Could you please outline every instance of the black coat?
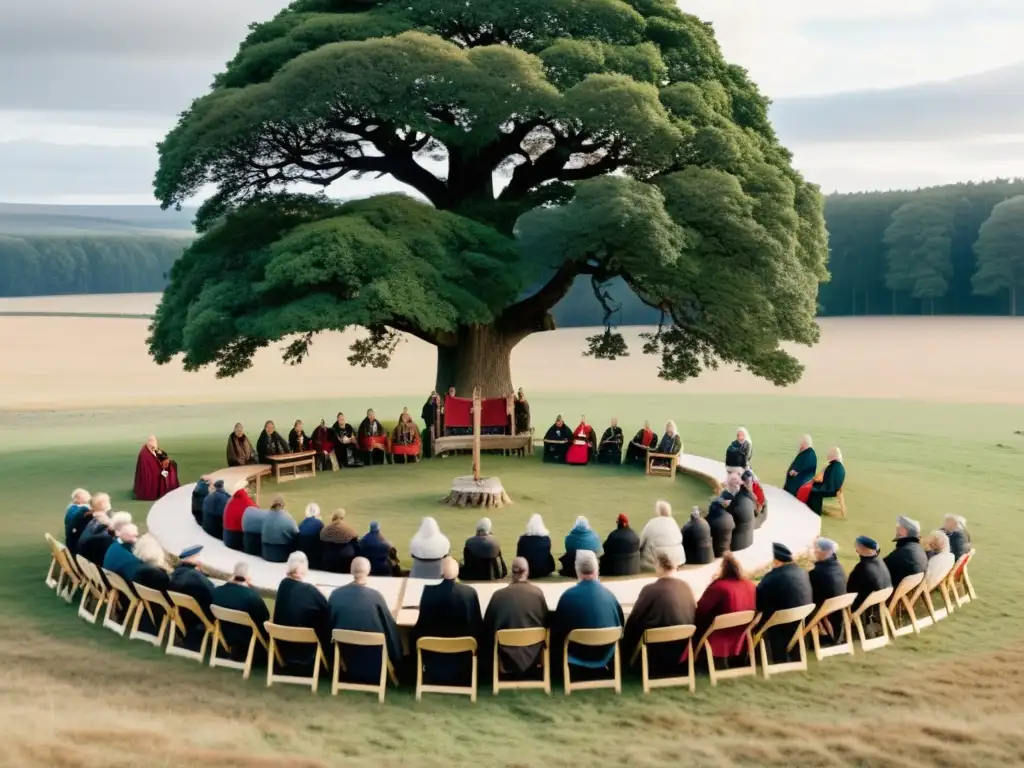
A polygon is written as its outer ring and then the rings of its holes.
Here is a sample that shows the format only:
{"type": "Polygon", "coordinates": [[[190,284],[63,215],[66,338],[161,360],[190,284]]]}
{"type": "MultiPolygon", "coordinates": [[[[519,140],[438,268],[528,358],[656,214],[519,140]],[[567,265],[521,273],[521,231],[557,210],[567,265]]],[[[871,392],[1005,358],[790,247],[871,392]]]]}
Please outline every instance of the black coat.
{"type": "MultiPolygon", "coordinates": [[[[497,631],[503,630],[548,627],[549,611],[545,596],[538,587],[527,582],[515,582],[495,592],[490,601],[483,621],[485,646],[483,650],[487,660],[493,660],[493,645],[497,631]]],[[[543,649],[542,643],[532,646],[499,648],[499,664],[504,675],[522,676],[537,666],[543,649]]]]}
{"type": "Polygon", "coordinates": [[[555,570],[555,564],[551,549],[551,541],[549,536],[521,535],[517,543],[516,556],[525,558],[529,564],[529,578],[541,578],[551,575],[555,570]]]}
{"type": "Polygon", "coordinates": [[[74,554],[77,550],[77,544],[86,526],[91,518],[88,505],[80,505],[75,509],[65,516],[65,544],[70,554],[74,554]]]}
{"type": "MultiPolygon", "coordinates": [[[[143,562],[138,568],[134,576],[133,583],[166,594],[170,586],[170,574],[165,570],[143,562]]],[[[159,606],[150,604],[155,625],[149,620],[149,612],[144,610],[140,627],[143,631],[155,634],[165,614],[164,609],[159,606]]]]}
{"type": "Polygon", "coordinates": [[[682,528],[682,533],[686,564],[691,565],[708,564],[713,562],[715,558],[710,527],[707,521],[703,517],[691,518],[682,528]]]}
{"type": "MultiPolygon", "coordinates": [[[[279,586],[274,607],[273,623],[285,626],[310,628],[316,632],[323,651],[329,661],[331,657],[330,638],[330,611],[327,600],[320,590],[312,584],[285,577],[279,586]]],[[[309,644],[279,643],[286,667],[293,667],[305,670],[311,670],[315,655],[315,648],[309,644]]]]}
{"type": "MultiPolygon", "coordinates": [[[[837,557],[834,555],[825,560],[815,562],[809,573],[809,578],[811,583],[813,600],[817,610],[827,600],[847,593],[847,577],[837,557]]],[[[842,613],[838,612],[829,615],[828,619],[832,632],[832,638],[836,640],[840,639],[840,633],[843,628],[842,613]]]]}
{"type": "Polygon", "coordinates": [[[368,532],[358,542],[357,546],[359,555],[369,559],[371,567],[371,576],[393,576],[389,557],[390,545],[384,537],[378,532],[368,532]]]}
{"type": "MultiPolygon", "coordinates": [[[[320,541],[322,568],[327,571],[337,573],[350,573],[352,561],[360,554],[358,539],[354,538],[344,543],[325,541],[320,541]]],[[[385,550],[384,569],[373,575],[390,575],[387,564],[387,552],[385,550]]]]}
{"type": "Polygon", "coordinates": [[[464,580],[486,581],[504,579],[508,573],[498,540],[492,535],[476,535],[466,540],[463,555],[463,565],[460,571],[460,577],[464,580]]]}
{"type": "Polygon", "coordinates": [[[224,510],[232,495],[222,488],[216,488],[203,500],[202,519],[202,526],[204,531],[218,540],[223,539],[223,518],[224,510]]]}
{"type": "Polygon", "coordinates": [[[192,491],[191,502],[192,513],[195,520],[198,525],[202,525],[203,509],[204,501],[209,494],[210,488],[207,482],[201,479],[197,482],[192,491]]]}
{"type": "MultiPolygon", "coordinates": [[[[212,621],[213,617],[209,610],[213,596],[214,586],[211,580],[194,566],[187,563],[180,563],[171,574],[168,590],[188,595],[194,598],[208,619],[212,621]]],[[[200,619],[188,611],[183,611],[181,615],[185,630],[185,646],[191,648],[197,647],[205,630],[200,619]]]]}
{"type": "MultiPolygon", "coordinates": [[[[402,658],[402,647],[397,625],[382,595],[376,590],[368,586],[351,583],[333,591],[328,601],[331,628],[362,632],[380,633],[384,635],[387,654],[393,665],[397,668],[402,658]]],[[[339,647],[346,671],[340,675],[346,682],[364,684],[378,684],[380,679],[382,657],[381,648],[344,644],[339,647]]]]}
{"type": "Polygon", "coordinates": [[[617,528],[610,532],[603,545],[604,552],[600,559],[600,573],[604,576],[624,576],[640,574],[640,550],[639,537],[632,528],[626,526],[617,528]]]}
{"type": "MultiPolygon", "coordinates": [[[[243,582],[231,581],[215,588],[213,592],[211,604],[217,606],[242,612],[248,614],[260,630],[260,634],[266,639],[264,624],[271,617],[266,603],[256,590],[243,582]]],[[[245,661],[253,631],[245,627],[235,624],[224,622],[221,626],[221,632],[231,649],[230,657],[237,661],[245,661]]],[[[263,646],[257,645],[257,649],[261,650],[263,646]]]]}
{"type": "MultiPolygon", "coordinates": [[[[778,611],[803,606],[814,602],[810,579],[807,571],[792,562],[774,568],[766,574],[758,584],[756,592],[756,610],[762,614],[761,626],[778,611]]],[[[786,647],[796,630],[796,625],[784,625],[768,630],[765,638],[772,661],[778,663],[787,659],[786,647]]]]}
{"type": "Polygon", "coordinates": [[[752,444],[748,441],[741,442],[734,440],[728,447],[726,453],[725,463],[727,467],[748,468],[752,457],[752,444]]]}
{"type": "Polygon", "coordinates": [[[733,532],[736,525],[734,518],[726,508],[719,503],[713,501],[710,506],[706,520],[710,528],[714,558],[720,558],[730,550],[733,532]]]}
{"type": "Polygon", "coordinates": [[[264,429],[259,436],[257,443],[257,452],[260,463],[268,463],[267,457],[286,454],[290,453],[290,449],[285,439],[276,431],[270,436],[264,429]]]}
{"type": "Polygon", "coordinates": [[[324,526],[323,522],[317,517],[308,517],[298,524],[298,532],[294,542],[296,550],[306,554],[311,569],[319,569],[323,568],[322,547],[320,535],[324,526]]]}
{"type": "Polygon", "coordinates": [[[851,612],[855,612],[870,594],[879,590],[889,588],[893,586],[889,571],[884,561],[877,555],[861,556],[860,561],[850,572],[846,586],[846,591],[858,593],[851,607],[851,612]]]}
{"type": "MultiPolygon", "coordinates": [[[[417,640],[422,637],[473,637],[479,644],[482,639],[482,617],[478,595],[472,587],[447,579],[438,584],[424,587],[421,597],[417,622],[410,632],[410,652],[415,656],[417,640]]],[[[425,681],[429,680],[428,684],[455,685],[468,684],[471,670],[469,654],[437,654],[425,652],[423,656],[425,681]]]]}
{"type": "Polygon", "coordinates": [[[962,530],[956,530],[952,531],[945,531],[950,545],[950,550],[954,557],[954,561],[958,561],[962,556],[970,551],[971,547],[969,539],[962,530]]]}
{"type": "Polygon", "coordinates": [[[731,538],[731,551],[736,552],[752,546],[756,509],[756,500],[746,488],[742,487],[731,501],[728,510],[736,523],[731,538]]]}
{"type": "Polygon", "coordinates": [[[91,521],[86,527],[79,540],[76,553],[101,568],[104,561],[105,555],[107,550],[116,539],[106,526],[96,521],[91,521]]]}
{"type": "Polygon", "coordinates": [[[900,583],[908,576],[926,572],[927,566],[927,557],[918,537],[905,537],[896,540],[896,548],[884,558],[894,589],[898,588],[900,583]]]}

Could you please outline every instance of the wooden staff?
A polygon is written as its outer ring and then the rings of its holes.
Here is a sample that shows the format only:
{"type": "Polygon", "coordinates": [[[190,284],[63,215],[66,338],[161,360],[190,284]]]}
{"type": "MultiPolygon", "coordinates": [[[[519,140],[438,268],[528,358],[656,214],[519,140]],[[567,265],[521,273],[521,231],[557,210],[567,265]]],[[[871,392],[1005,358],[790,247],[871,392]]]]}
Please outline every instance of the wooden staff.
{"type": "Polygon", "coordinates": [[[481,454],[480,450],[481,426],[481,395],[479,387],[475,387],[473,391],[473,453],[472,460],[473,476],[475,481],[479,482],[480,478],[480,458],[481,454]]]}

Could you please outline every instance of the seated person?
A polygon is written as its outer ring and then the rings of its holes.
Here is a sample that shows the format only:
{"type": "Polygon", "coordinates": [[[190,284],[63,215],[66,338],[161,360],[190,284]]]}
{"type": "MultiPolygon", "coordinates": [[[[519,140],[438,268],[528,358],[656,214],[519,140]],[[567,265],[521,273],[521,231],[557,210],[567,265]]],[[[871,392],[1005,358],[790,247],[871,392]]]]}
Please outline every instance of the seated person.
{"type": "Polygon", "coordinates": [[[675,459],[667,456],[676,457],[682,450],[683,446],[681,437],[677,432],[674,421],[669,421],[666,425],[666,431],[654,452],[654,453],[661,454],[667,458],[654,458],[650,459],[652,466],[659,467],[669,467],[675,459]]]}
{"type": "Polygon", "coordinates": [[[736,439],[727,447],[725,463],[726,467],[730,469],[749,469],[752,456],[752,442],[746,427],[741,427],[737,430],[736,439]]]}
{"type": "Polygon", "coordinates": [[[245,432],[242,423],[235,423],[233,431],[228,438],[226,451],[228,466],[242,466],[256,464],[258,460],[257,453],[245,432]]]}
{"type": "Polygon", "coordinates": [[[640,538],[629,525],[628,517],[624,514],[618,514],[616,521],[616,528],[609,533],[603,545],[603,551],[599,563],[601,572],[607,576],[622,576],[635,575],[640,572],[640,538]]]}
{"type": "Polygon", "coordinates": [[[713,554],[716,559],[731,551],[732,535],[736,525],[735,520],[728,510],[726,504],[729,500],[720,496],[712,501],[709,506],[706,520],[711,531],[713,554]]]}
{"type": "Polygon", "coordinates": [[[321,552],[323,569],[335,573],[349,573],[353,560],[360,554],[358,535],[355,529],[345,522],[346,513],[344,509],[338,508],[332,515],[330,523],[324,526],[320,532],[321,552]]]}
{"type": "Polygon", "coordinates": [[[363,462],[368,465],[386,463],[388,458],[388,435],[382,424],[377,420],[373,409],[369,409],[366,416],[358,428],[358,443],[363,462]]]}
{"type": "Polygon", "coordinates": [[[156,437],[151,435],[140,450],[137,461],[134,485],[134,499],[141,501],[154,501],[162,497],[167,493],[179,487],[177,466],[159,446],[156,437]]]}
{"type": "Polygon", "coordinates": [[[322,551],[321,534],[324,526],[319,505],[315,503],[308,503],[305,509],[304,519],[299,523],[294,548],[305,553],[312,569],[320,569],[322,565],[322,551]]]}
{"type": "Polygon", "coordinates": [[[570,445],[566,453],[565,460],[567,464],[586,465],[596,454],[597,447],[595,431],[586,421],[586,417],[582,416],[581,421],[573,433],[570,445]]]}
{"type": "Polygon", "coordinates": [[[817,461],[816,454],[812,446],[812,439],[810,435],[804,435],[801,439],[796,457],[792,461],[787,472],[783,490],[792,495],[797,496],[801,488],[815,479],[817,468],[817,461]]]}
{"type": "Polygon", "coordinates": [[[521,386],[518,390],[513,403],[514,419],[514,434],[519,435],[529,433],[531,426],[531,419],[530,406],[525,396],[523,388],[521,386]]]}
{"type": "Polygon", "coordinates": [[[806,503],[816,514],[821,515],[824,499],[835,497],[842,488],[845,481],[845,468],[842,462],[842,455],[838,447],[833,447],[828,454],[828,463],[824,471],[820,482],[814,481],[807,483],[798,491],[797,498],[806,503]]]}
{"type": "Polygon", "coordinates": [[[296,420],[292,429],[289,433],[288,439],[289,449],[292,453],[306,452],[313,449],[311,438],[304,431],[304,426],[302,420],[296,420]]]}
{"type": "MultiPolygon", "coordinates": [[[[622,650],[628,662],[645,632],[649,629],[695,624],[696,600],[692,589],[686,581],[674,577],[679,564],[669,553],[661,552],[657,555],[655,569],[658,579],[642,588],[625,625],[622,650]]],[[[686,649],[686,640],[672,643],[661,643],[648,646],[649,677],[677,676],[682,672],[680,664],[686,649]]]]}
{"type": "Polygon", "coordinates": [[[262,557],[263,553],[262,546],[262,537],[263,525],[270,512],[254,505],[244,509],[242,519],[243,549],[246,554],[262,557]]]}
{"type": "Polygon", "coordinates": [[[711,531],[708,522],[704,520],[698,507],[694,507],[691,513],[690,520],[682,527],[682,540],[685,557],[685,563],[693,565],[711,564],[715,559],[713,549],[711,531]]]}
{"type": "MultiPolygon", "coordinates": [[[[551,644],[556,658],[561,656],[567,636],[574,630],[622,627],[624,623],[623,611],[615,596],[599,582],[598,557],[590,550],[578,550],[573,569],[577,575],[578,583],[562,593],[551,621],[551,644]]],[[[604,647],[569,644],[567,661],[571,665],[590,670],[605,670],[614,658],[615,644],[604,647]]]]}
{"type": "Polygon", "coordinates": [[[191,497],[191,507],[192,513],[197,525],[202,526],[203,503],[208,495],[212,484],[212,477],[209,475],[203,475],[196,484],[193,489],[191,497]]]}
{"type": "Polygon", "coordinates": [[[71,530],[74,526],[75,522],[81,520],[89,510],[89,506],[91,499],[91,495],[87,490],[79,488],[73,491],[70,498],[70,502],[65,511],[64,517],[65,535],[65,542],[69,538],[71,530]]]}
{"type": "Polygon", "coordinates": [[[316,459],[318,471],[330,471],[338,469],[338,460],[333,436],[331,430],[325,425],[325,420],[321,420],[319,425],[314,430],[311,437],[312,448],[317,454],[316,459]]]}
{"type": "Polygon", "coordinates": [[[248,482],[243,478],[237,482],[232,496],[225,506],[222,521],[223,527],[222,540],[226,546],[237,551],[244,551],[244,535],[242,526],[243,516],[247,509],[256,506],[254,501],[248,493],[248,482]]]}
{"type": "Polygon", "coordinates": [[[268,457],[288,454],[290,451],[288,444],[280,434],[276,432],[276,428],[273,421],[267,421],[264,430],[260,435],[257,442],[257,452],[260,463],[268,463],[268,457]]]}
{"type": "MultiPolygon", "coordinates": [[[[420,601],[418,619],[410,632],[409,641],[410,653],[415,660],[416,644],[421,637],[472,637],[479,643],[482,639],[482,618],[480,604],[476,589],[456,582],[459,572],[458,562],[446,556],[441,563],[441,583],[424,587],[420,601]]],[[[423,652],[424,683],[440,685],[468,685],[471,677],[470,653],[440,654],[423,652]]]]}
{"type": "Polygon", "coordinates": [[[333,591],[328,600],[331,628],[352,631],[383,634],[385,638],[385,648],[343,644],[339,648],[345,672],[339,672],[339,676],[344,682],[369,685],[378,684],[381,676],[382,650],[386,650],[386,658],[398,669],[403,657],[402,643],[395,620],[384,598],[379,591],[369,586],[370,564],[365,557],[355,557],[351,564],[352,582],[333,591]]]}
{"type": "Polygon", "coordinates": [[[618,425],[616,418],[612,418],[610,425],[603,433],[598,447],[598,454],[597,458],[599,463],[619,465],[622,461],[622,451],[624,439],[622,430],[618,425]]]}
{"type": "MultiPolygon", "coordinates": [[[[305,581],[309,569],[307,556],[300,552],[292,552],[287,561],[287,576],[280,583],[275,600],[272,623],[284,626],[309,628],[315,631],[323,651],[330,665],[331,622],[330,609],[326,598],[316,586],[305,581]]],[[[274,671],[288,673],[289,668],[306,673],[311,672],[316,658],[314,647],[310,644],[295,644],[283,642],[277,644],[283,660],[284,671],[279,668],[274,671]]]]}
{"type": "Polygon", "coordinates": [[[756,501],[748,483],[745,485],[739,474],[732,472],[728,475],[726,486],[732,497],[726,505],[735,522],[730,545],[730,550],[734,552],[740,551],[753,545],[756,511],[756,501]]]}
{"type": "MultiPolygon", "coordinates": [[[[266,603],[259,593],[251,585],[248,574],[248,565],[242,561],[234,565],[232,580],[214,588],[211,605],[245,613],[252,619],[264,640],[267,640],[263,626],[271,617],[266,603]]],[[[228,655],[232,660],[242,662],[246,660],[252,636],[252,629],[234,623],[222,622],[220,626],[221,632],[229,647],[228,655]]],[[[265,663],[266,655],[264,648],[257,642],[254,657],[254,663],[261,664],[265,663]]]]}
{"type": "MultiPolygon", "coordinates": [[[[179,563],[170,575],[168,591],[181,593],[193,597],[205,614],[207,619],[212,622],[214,618],[210,612],[214,587],[213,583],[202,571],[199,556],[203,549],[201,544],[184,549],[179,555],[179,563]]],[[[185,628],[183,645],[190,650],[198,650],[206,630],[201,620],[189,611],[181,611],[181,618],[185,628]]]]}
{"type": "Polygon", "coordinates": [[[925,538],[922,544],[928,559],[925,575],[925,581],[929,592],[936,589],[955,564],[955,559],[950,549],[949,539],[942,530],[934,531],[925,538]]]}
{"type": "MultiPolygon", "coordinates": [[[[813,600],[816,612],[828,599],[846,594],[847,576],[838,558],[838,545],[832,540],[822,537],[817,539],[813,552],[815,561],[809,573],[813,600]]],[[[834,642],[842,641],[844,628],[842,611],[830,615],[822,626],[828,639],[834,642]]]]}
{"type": "Polygon", "coordinates": [[[345,414],[338,412],[334,425],[330,428],[334,444],[337,464],[341,468],[362,466],[362,460],[359,454],[358,441],[355,430],[351,425],[347,423],[345,414]]]}
{"type": "Polygon", "coordinates": [[[561,565],[560,574],[570,578],[576,578],[575,565],[577,552],[585,550],[593,552],[599,558],[603,553],[603,548],[597,534],[592,530],[586,517],[580,515],[576,520],[573,528],[565,538],[564,543],[565,552],[560,559],[561,565]]]}
{"type": "MultiPolygon", "coordinates": [[[[83,531],[78,539],[74,555],[79,556],[98,566],[101,566],[107,549],[114,540],[111,515],[106,511],[98,510],[93,512],[85,524],[83,531]]],[[[127,520],[130,522],[130,515],[127,520]]]]}
{"type": "Polygon", "coordinates": [[[285,498],[279,494],[274,498],[269,511],[263,522],[261,533],[261,557],[269,562],[283,563],[288,561],[289,556],[295,549],[295,545],[298,534],[298,527],[291,515],[285,510],[285,498]]]}
{"type": "MultiPolygon", "coordinates": [[[[718,616],[745,611],[754,611],[756,607],[756,585],[747,577],[735,556],[728,552],[724,555],[718,574],[701,595],[696,607],[694,643],[695,653],[699,643],[718,616]]],[[[712,654],[715,659],[733,659],[746,656],[748,650],[745,638],[744,626],[714,632],[709,639],[712,654]]]]}
{"type": "MultiPolygon", "coordinates": [[[[539,588],[528,581],[529,567],[525,558],[517,557],[513,560],[510,583],[492,595],[483,618],[483,638],[485,642],[482,655],[487,660],[493,660],[493,648],[497,633],[502,630],[544,628],[548,625],[549,611],[544,593],[539,588]]],[[[499,670],[503,678],[521,680],[529,678],[542,662],[543,644],[519,647],[499,646],[498,651],[499,670]]]]}
{"type": "Polygon", "coordinates": [[[901,515],[897,519],[895,549],[884,558],[884,562],[889,572],[893,588],[898,588],[903,579],[909,576],[926,572],[928,558],[920,543],[920,525],[917,521],[901,515]]]}
{"type": "Polygon", "coordinates": [[[655,569],[658,552],[665,552],[676,562],[682,564],[685,559],[685,552],[682,545],[682,534],[680,526],[673,518],[671,505],[666,500],[658,500],[655,506],[655,516],[647,522],[640,536],[641,568],[646,571],[651,571],[655,569]]]}
{"type": "MultiPolygon", "coordinates": [[[[139,561],[133,576],[128,584],[146,587],[165,594],[170,586],[170,570],[167,554],[156,539],[150,533],[140,536],[133,549],[133,553],[139,561]]],[[[144,632],[155,634],[165,615],[164,609],[151,603],[148,610],[143,609],[139,628],[144,632]]]]}
{"type": "Polygon", "coordinates": [[[463,563],[460,573],[464,580],[484,581],[504,579],[507,575],[507,568],[503,559],[499,542],[492,533],[492,525],[490,519],[484,518],[477,522],[475,535],[467,539],[464,544],[463,563]]]}
{"type": "Polygon", "coordinates": [[[402,413],[396,426],[392,433],[391,446],[393,457],[402,456],[403,462],[414,461],[418,460],[422,447],[422,439],[420,431],[410,415],[407,410],[402,413]]]}
{"type": "MultiPolygon", "coordinates": [[[[879,544],[873,539],[864,535],[856,537],[855,548],[860,560],[850,572],[846,587],[846,593],[857,593],[856,597],[850,608],[851,612],[855,614],[867,597],[876,591],[893,587],[887,567],[879,555],[879,544]]],[[[875,606],[866,610],[862,620],[868,637],[875,637],[883,632],[879,608],[875,606]]]]}
{"type": "Polygon", "coordinates": [[[543,462],[564,463],[569,449],[572,433],[559,414],[554,423],[547,431],[544,438],[543,457],[543,462]]]}
{"type": "Polygon", "coordinates": [[[944,519],[943,530],[949,539],[950,549],[955,561],[959,561],[961,557],[969,552],[971,548],[969,535],[966,528],[966,522],[965,518],[954,515],[946,515],[944,519]]]}
{"type": "Polygon", "coordinates": [[[117,537],[107,549],[102,564],[103,569],[115,573],[131,584],[134,580],[142,561],[132,552],[139,537],[138,527],[133,524],[127,523],[119,529],[117,537]]]}
{"type": "Polygon", "coordinates": [[[412,566],[409,577],[415,578],[434,579],[442,577],[442,561],[450,554],[450,542],[442,533],[436,520],[429,516],[423,518],[420,528],[411,540],[409,550],[412,560],[412,566]]]}
{"type": "Polygon", "coordinates": [[[642,429],[637,432],[627,448],[626,459],[626,463],[630,465],[640,466],[646,469],[647,452],[655,449],[658,444],[658,435],[651,430],[649,421],[645,421],[642,429]]]}
{"type": "MultiPolygon", "coordinates": [[[[773,567],[758,583],[756,593],[756,609],[761,615],[761,620],[758,626],[763,626],[777,611],[803,606],[814,602],[809,575],[803,568],[793,562],[793,556],[789,548],[780,543],[773,543],[773,567]]],[[[770,628],[764,636],[770,659],[777,664],[784,661],[788,658],[787,646],[796,628],[790,625],[784,625],[770,628]]]]}
{"type": "Polygon", "coordinates": [[[213,485],[213,490],[204,498],[202,524],[203,530],[212,537],[219,539],[223,539],[223,515],[227,504],[232,497],[225,489],[224,479],[217,479],[213,485]]]}
{"type": "Polygon", "coordinates": [[[764,490],[756,476],[751,469],[746,469],[741,475],[742,484],[748,495],[753,498],[755,503],[754,526],[755,530],[760,529],[766,520],[768,511],[767,501],[764,490]]]}
{"type": "Polygon", "coordinates": [[[543,578],[552,574],[555,570],[555,563],[552,555],[550,534],[543,522],[541,515],[535,513],[529,518],[524,532],[518,539],[516,551],[516,556],[524,558],[527,562],[529,573],[536,578],[543,578]]]}
{"type": "Polygon", "coordinates": [[[367,558],[371,565],[371,576],[393,576],[395,568],[391,556],[393,548],[381,533],[379,523],[375,521],[371,521],[368,532],[358,541],[358,549],[359,555],[367,558]]]}

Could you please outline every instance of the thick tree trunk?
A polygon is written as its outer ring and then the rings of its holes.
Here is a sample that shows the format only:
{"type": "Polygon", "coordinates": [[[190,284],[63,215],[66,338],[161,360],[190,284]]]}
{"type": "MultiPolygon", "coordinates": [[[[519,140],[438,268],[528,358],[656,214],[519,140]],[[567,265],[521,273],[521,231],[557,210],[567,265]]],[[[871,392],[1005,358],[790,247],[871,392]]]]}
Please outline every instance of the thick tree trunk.
{"type": "Polygon", "coordinates": [[[479,386],[483,397],[489,398],[506,396],[514,391],[512,381],[510,359],[512,350],[523,335],[509,335],[490,325],[477,325],[460,328],[457,335],[459,340],[455,346],[439,346],[436,388],[439,393],[445,392],[449,386],[454,386],[460,396],[469,397],[474,387],[479,386]]]}
{"type": "Polygon", "coordinates": [[[1010,293],[1010,315],[1016,317],[1017,315],[1017,286],[1011,286],[1010,293]]]}

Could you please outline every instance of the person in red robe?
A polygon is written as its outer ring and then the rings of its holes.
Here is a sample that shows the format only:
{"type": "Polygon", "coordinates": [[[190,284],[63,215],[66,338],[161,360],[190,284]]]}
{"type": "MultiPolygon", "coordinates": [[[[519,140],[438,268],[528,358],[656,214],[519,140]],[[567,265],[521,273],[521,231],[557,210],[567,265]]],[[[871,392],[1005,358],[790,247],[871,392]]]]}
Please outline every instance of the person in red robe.
{"type": "Polygon", "coordinates": [[[176,462],[170,460],[166,453],[160,449],[156,436],[150,436],[140,451],[137,461],[134,484],[134,499],[142,501],[154,501],[180,486],[176,462]]]}
{"type": "Polygon", "coordinates": [[[586,417],[582,415],[580,423],[574,431],[566,457],[566,464],[586,465],[596,454],[597,447],[595,431],[587,422],[586,417]]]}
{"type": "MultiPolygon", "coordinates": [[[[728,552],[723,557],[719,574],[709,585],[698,602],[694,622],[696,626],[695,643],[701,640],[717,616],[740,611],[753,611],[756,607],[756,585],[748,578],[732,553],[728,552]]],[[[709,639],[712,653],[716,660],[716,667],[720,666],[719,659],[734,659],[744,656],[748,649],[745,641],[744,626],[715,632],[709,639]]],[[[687,655],[685,651],[681,661],[685,661],[687,655]]]]}
{"type": "Polygon", "coordinates": [[[625,464],[639,466],[646,468],[647,450],[653,450],[658,444],[658,435],[651,430],[649,421],[645,421],[642,429],[638,431],[628,446],[627,449],[625,464]]]}

